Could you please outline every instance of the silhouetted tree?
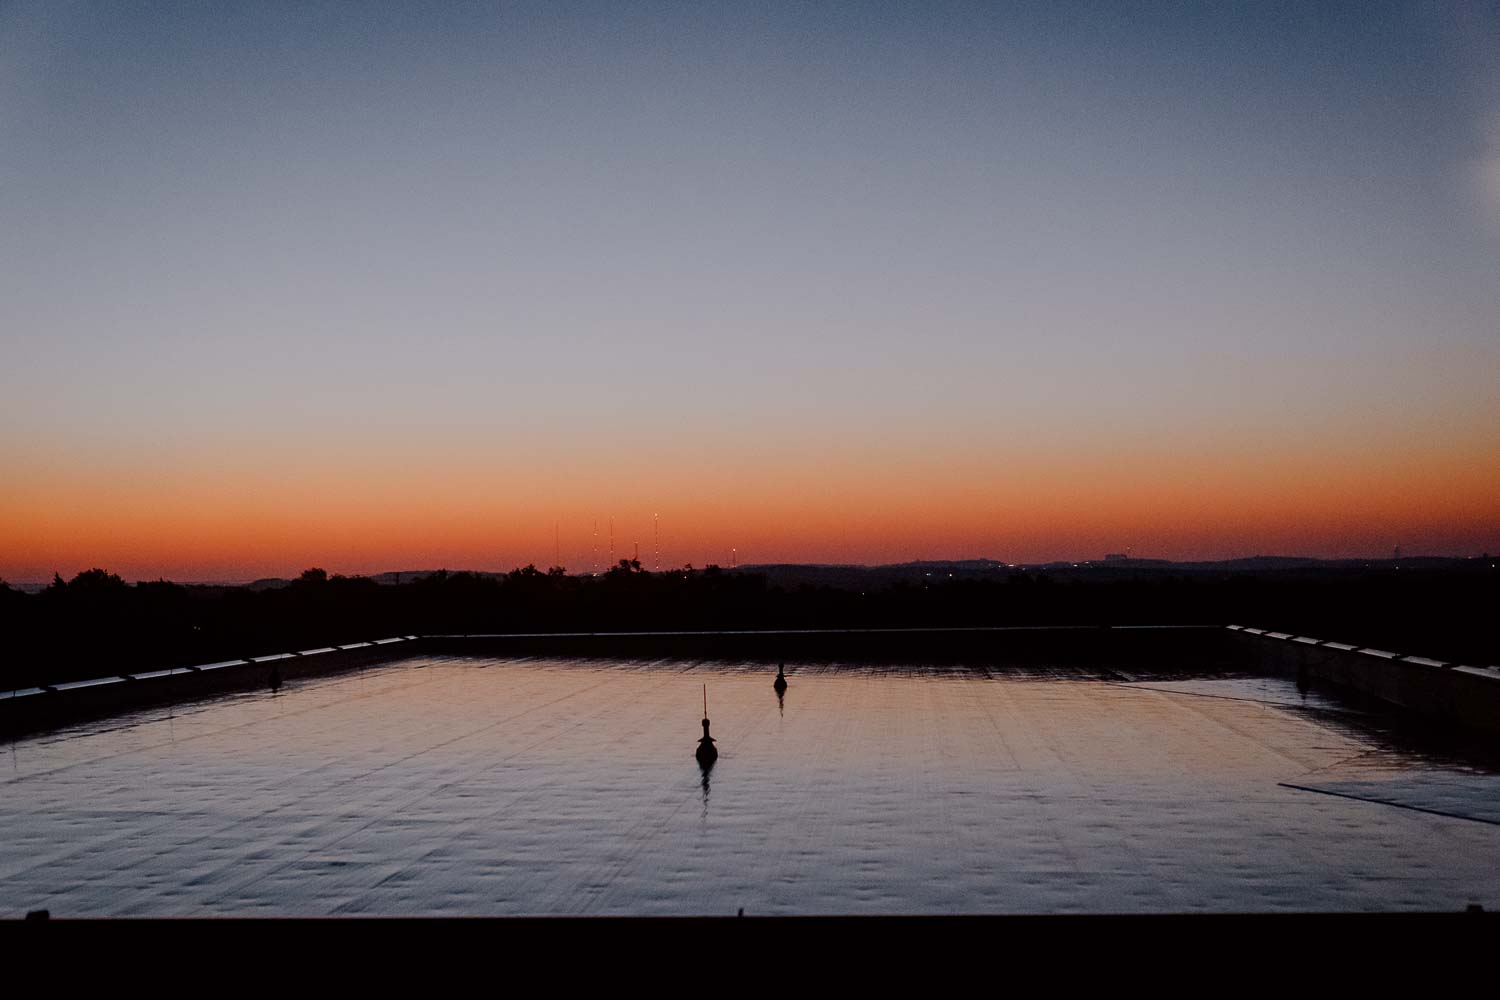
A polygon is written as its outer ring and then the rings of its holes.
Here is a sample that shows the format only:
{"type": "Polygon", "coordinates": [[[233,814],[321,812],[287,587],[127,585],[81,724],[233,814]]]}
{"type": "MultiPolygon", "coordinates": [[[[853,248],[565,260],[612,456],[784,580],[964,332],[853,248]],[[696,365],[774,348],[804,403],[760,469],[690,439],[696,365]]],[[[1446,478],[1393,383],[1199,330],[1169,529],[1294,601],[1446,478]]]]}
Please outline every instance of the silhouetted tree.
{"type": "Polygon", "coordinates": [[[644,573],[639,560],[622,558],[618,561],[617,565],[607,571],[606,576],[626,576],[644,573]]]}
{"type": "Polygon", "coordinates": [[[106,599],[119,596],[129,590],[129,585],[119,576],[98,568],[92,568],[75,575],[71,581],[64,582],[60,574],[54,573],[53,581],[42,592],[50,597],[77,599],[106,599]]]}

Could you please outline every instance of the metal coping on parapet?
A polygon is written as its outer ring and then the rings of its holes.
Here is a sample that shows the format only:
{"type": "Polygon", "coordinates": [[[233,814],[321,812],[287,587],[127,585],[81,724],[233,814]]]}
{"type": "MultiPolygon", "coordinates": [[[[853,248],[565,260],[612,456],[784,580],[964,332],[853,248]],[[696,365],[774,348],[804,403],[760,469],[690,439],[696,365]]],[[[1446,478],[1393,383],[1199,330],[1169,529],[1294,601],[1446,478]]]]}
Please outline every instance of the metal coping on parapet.
{"type": "Polygon", "coordinates": [[[126,678],[122,676],[108,676],[104,677],[65,682],[48,685],[53,691],[77,690],[125,682],[126,678]]]}
{"type": "Polygon", "coordinates": [[[208,673],[228,668],[266,664],[302,657],[353,649],[370,648],[418,640],[421,636],[407,635],[345,645],[321,647],[305,650],[218,661],[211,663],[114,675],[48,684],[0,692],[0,701],[104,686],[122,683],[134,683],[187,674],[208,673]]]}
{"type": "Polygon", "coordinates": [[[875,635],[1071,631],[1096,632],[1101,630],[1116,631],[1171,631],[1216,629],[1221,626],[1210,624],[1174,625],[1170,624],[1136,625],[1063,624],[1052,625],[972,626],[904,626],[884,628],[804,629],[753,629],[573,632],[529,633],[459,633],[433,634],[422,637],[431,640],[484,639],[566,639],[599,638],[713,637],[875,635]]]}
{"type": "MultiPolygon", "coordinates": [[[[256,665],[335,652],[374,648],[423,639],[508,639],[661,637],[857,635],[862,634],[1002,632],[1096,630],[1101,626],[1067,625],[1042,625],[1038,626],[977,626],[868,629],[716,630],[639,632],[453,634],[425,636],[405,635],[376,640],[172,668],[34,686],[0,693],[0,698],[15,699],[129,682],[138,682],[185,674],[212,672],[231,667],[256,665]]],[[[1500,673],[1500,666],[1475,667],[1418,656],[1276,632],[1239,625],[1227,625],[1232,630],[1271,639],[1291,641],[1337,651],[1352,652],[1423,667],[1456,671],[1488,677],[1500,673]]],[[[1214,628],[1200,625],[1144,625],[1136,626],[1107,626],[1112,630],[1140,631],[1214,628]]]]}
{"type": "Polygon", "coordinates": [[[49,693],[49,689],[43,686],[37,686],[26,688],[13,690],[7,695],[7,699],[22,697],[27,697],[49,693]]]}
{"type": "Polygon", "coordinates": [[[127,679],[135,681],[148,680],[164,677],[195,672],[193,668],[187,667],[165,669],[124,675],[127,679]]]}
{"type": "Polygon", "coordinates": [[[1500,672],[1500,666],[1477,667],[1410,654],[1403,654],[1371,647],[1361,647],[1349,644],[1284,633],[1267,631],[1239,625],[1227,625],[1226,629],[1257,635],[1263,638],[1290,641],[1332,650],[1357,653],[1381,659],[1434,669],[1451,670],[1486,675],[1500,672]]]}

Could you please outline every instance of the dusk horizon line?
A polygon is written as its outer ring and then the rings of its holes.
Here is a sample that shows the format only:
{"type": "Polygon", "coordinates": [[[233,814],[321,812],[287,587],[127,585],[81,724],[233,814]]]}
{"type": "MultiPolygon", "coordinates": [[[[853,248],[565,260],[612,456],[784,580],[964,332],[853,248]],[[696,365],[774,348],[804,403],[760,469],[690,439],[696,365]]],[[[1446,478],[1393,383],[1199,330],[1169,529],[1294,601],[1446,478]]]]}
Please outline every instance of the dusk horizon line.
{"type": "MultiPolygon", "coordinates": [[[[1469,561],[1491,559],[1490,553],[1403,553],[1398,550],[1379,556],[1338,556],[1267,552],[1237,556],[1185,559],[1114,553],[1094,557],[1009,561],[989,556],[919,558],[892,562],[780,561],[743,563],[735,566],[717,563],[686,564],[651,568],[640,561],[641,573],[672,573],[690,569],[698,572],[711,568],[726,572],[747,572],[772,568],[883,570],[925,565],[959,566],[987,562],[998,568],[1016,569],[1108,566],[1135,563],[1148,563],[1175,566],[1209,566],[1260,561],[1310,562],[1336,564],[1359,563],[1395,563],[1419,561],[1469,561]]],[[[531,568],[543,573],[558,567],[531,562],[506,569],[495,569],[450,565],[366,572],[330,570],[315,563],[288,575],[265,575],[250,577],[171,577],[167,575],[127,577],[96,564],[67,574],[55,569],[52,578],[67,581],[87,572],[100,571],[134,584],[163,582],[185,585],[214,586],[244,586],[267,581],[294,581],[307,572],[321,571],[332,577],[372,579],[391,576],[472,573],[482,575],[501,576],[531,568]]],[[[53,579],[0,579],[0,584],[23,588],[48,586],[53,579]]],[[[567,577],[600,576],[630,559],[619,559],[615,565],[599,571],[562,569],[567,577]]]]}

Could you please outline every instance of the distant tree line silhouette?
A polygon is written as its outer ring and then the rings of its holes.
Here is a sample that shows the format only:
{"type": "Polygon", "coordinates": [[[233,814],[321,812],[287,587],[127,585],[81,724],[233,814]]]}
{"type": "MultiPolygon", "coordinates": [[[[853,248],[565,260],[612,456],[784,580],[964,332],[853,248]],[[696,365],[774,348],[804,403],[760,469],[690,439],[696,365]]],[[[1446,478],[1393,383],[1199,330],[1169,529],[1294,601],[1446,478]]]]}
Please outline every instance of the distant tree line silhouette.
{"type": "Polygon", "coordinates": [[[1060,624],[1248,624],[1465,662],[1500,663],[1493,612],[1500,603],[1500,572],[1479,559],[1461,568],[1194,574],[1155,570],[1124,574],[1013,571],[985,579],[905,580],[864,588],[855,570],[846,585],[773,585],[764,574],[711,567],[651,572],[624,558],[600,576],[579,576],[529,565],[502,575],[441,571],[392,585],[311,567],[287,585],[271,588],[183,585],[161,580],[130,583],[104,569],[92,568],[30,595],[0,582],[0,690],[84,677],[207,662],[402,634],[1060,624]]]}

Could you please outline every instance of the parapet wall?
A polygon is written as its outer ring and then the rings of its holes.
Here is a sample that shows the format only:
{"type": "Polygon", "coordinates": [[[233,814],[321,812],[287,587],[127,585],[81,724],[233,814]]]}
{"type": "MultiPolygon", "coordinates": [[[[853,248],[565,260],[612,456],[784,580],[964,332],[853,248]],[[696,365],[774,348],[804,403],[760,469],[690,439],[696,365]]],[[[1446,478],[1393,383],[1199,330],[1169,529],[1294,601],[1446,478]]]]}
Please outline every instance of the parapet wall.
{"type": "Polygon", "coordinates": [[[1210,626],[1146,626],[1140,627],[1042,626],[1034,627],[853,629],[407,636],[180,668],[141,672],[0,692],[0,738],[9,738],[136,709],[268,686],[274,674],[285,680],[343,670],[396,657],[422,654],[457,655],[720,659],[739,662],[790,660],[813,662],[1022,665],[1151,671],[1225,669],[1242,653],[1223,629],[1210,626]]]}
{"type": "Polygon", "coordinates": [[[419,637],[405,636],[192,666],[133,673],[0,692],[0,737],[14,737],[88,719],[104,717],[152,705],[182,701],[235,691],[267,687],[274,675],[287,679],[336,672],[387,659],[416,645],[419,637]]]}
{"type": "Polygon", "coordinates": [[[700,659],[774,663],[781,661],[840,663],[962,664],[1119,669],[1148,672],[1239,668],[1244,653],[1219,626],[1048,626],[1024,627],[951,627],[864,629],[744,630],[476,635],[439,635],[425,637],[425,651],[454,655],[545,656],[700,659]]]}
{"type": "Polygon", "coordinates": [[[1335,684],[1418,714],[1434,724],[1457,727],[1490,738],[1500,738],[1500,667],[1462,665],[1424,657],[1230,624],[1226,630],[1237,637],[1249,661],[1264,671],[1335,684]]]}
{"type": "Polygon", "coordinates": [[[0,736],[8,738],[150,706],[269,686],[274,675],[286,680],[349,669],[395,657],[422,654],[458,655],[716,659],[743,662],[814,662],[1012,665],[1152,673],[1190,671],[1252,670],[1327,682],[1414,712],[1437,724],[1457,727],[1493,739],[1500,738],[1500,668],[1459,664],[1236,625],[1212,626],[922,628],[407,636],[187,667],[109,676],[0,693],[0,736]]]}

